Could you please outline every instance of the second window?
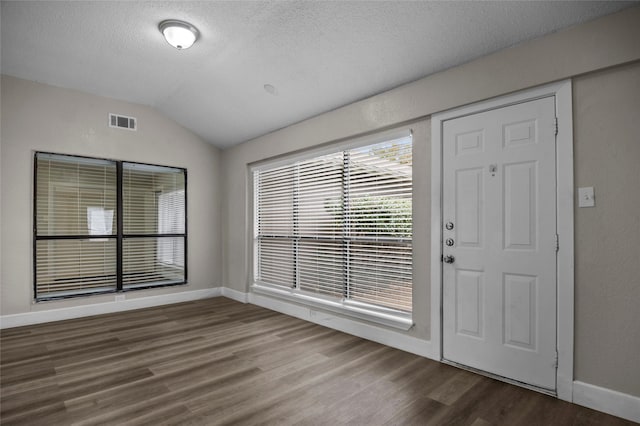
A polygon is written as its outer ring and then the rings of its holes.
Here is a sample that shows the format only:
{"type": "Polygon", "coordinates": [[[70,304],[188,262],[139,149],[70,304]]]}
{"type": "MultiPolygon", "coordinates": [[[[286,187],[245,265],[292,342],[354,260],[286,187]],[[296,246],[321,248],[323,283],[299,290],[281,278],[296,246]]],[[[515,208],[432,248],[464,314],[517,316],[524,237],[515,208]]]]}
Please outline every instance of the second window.
{"type": "Polygon", "coordinates": [[[408,313],[412,311],[412,144],[411,135],[381,143],[343,150],[333,153],[274,167],[265,166],[254,170],[255,208],[255,253],[256,261],[255,284],[259,286],[289,288],[296,294],[306,294],[321,299],[336,300],[368,307],[408,313]]]}

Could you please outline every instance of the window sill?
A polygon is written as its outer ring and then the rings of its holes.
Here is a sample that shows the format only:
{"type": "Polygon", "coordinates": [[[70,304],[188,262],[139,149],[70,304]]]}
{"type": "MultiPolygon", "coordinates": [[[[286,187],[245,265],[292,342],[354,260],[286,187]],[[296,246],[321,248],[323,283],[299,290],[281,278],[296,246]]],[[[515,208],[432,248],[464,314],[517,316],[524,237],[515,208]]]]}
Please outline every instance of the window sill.
{"type": "Polygon", "coordinates": [[[413,325],[413,321],[410,314],[405,314],[389,309],[377,308],[361,303],[349,301],[339,301],[326,299],[297,290],[280,288],[265,285],[258,283],[253,283],[252,288],[253,292],[299,303],[309,306],[324,309],[336,313],[394,328],[406,331],[410,329],[413,325]]]}

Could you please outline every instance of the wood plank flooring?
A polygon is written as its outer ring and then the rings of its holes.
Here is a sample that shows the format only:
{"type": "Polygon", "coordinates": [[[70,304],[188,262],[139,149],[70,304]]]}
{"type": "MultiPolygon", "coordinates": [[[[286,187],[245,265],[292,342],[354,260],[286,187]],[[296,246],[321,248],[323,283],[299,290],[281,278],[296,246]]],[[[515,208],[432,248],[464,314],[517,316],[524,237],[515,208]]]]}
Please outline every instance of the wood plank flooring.
{"type": "Polygon", "coordinates": [[[1,393],[0,424],[5,425],[218,425],[224,424],[341,425],[626,425],[630,422],[404,352],[255,306],[242,304],[225,298],[214,298],[153,308],[4,330],[1,334],[1,393]]]}

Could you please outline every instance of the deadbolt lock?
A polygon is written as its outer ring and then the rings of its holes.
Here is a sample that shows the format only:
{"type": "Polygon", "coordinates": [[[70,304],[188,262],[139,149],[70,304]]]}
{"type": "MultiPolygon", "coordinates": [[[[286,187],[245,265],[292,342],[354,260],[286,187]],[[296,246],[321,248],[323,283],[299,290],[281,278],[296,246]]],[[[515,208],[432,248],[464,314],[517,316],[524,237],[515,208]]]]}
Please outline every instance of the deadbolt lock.
{"type": "Polygon", "coordinates": [[[451,222],[447,222],[445,226],[446,229],[448,230],[452,230],[454,228],[454,224],[451,222]]]}
{"type": "Polygon", "coordinates": [[[452,238],[448,238],[447,240],[446,238],[445,244],[448,246],[453,246],[454,244],[454,240],[452,238]]]}

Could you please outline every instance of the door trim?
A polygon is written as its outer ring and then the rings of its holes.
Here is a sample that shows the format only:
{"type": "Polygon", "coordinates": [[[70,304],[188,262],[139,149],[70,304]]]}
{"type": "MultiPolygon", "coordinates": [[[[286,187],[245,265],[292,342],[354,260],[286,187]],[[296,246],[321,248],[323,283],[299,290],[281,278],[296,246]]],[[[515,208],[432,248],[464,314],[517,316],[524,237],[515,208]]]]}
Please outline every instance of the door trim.
{"type": "Polygon", "coordinates": [[[573,393],[574,287],[574,274],[573,147],[572,98],[571,79],[550,84],[435,114],[431,118],[431,268],[431,358],[442,361],[442,316],[443,312],[442,289],[442,182],[442,152],[443,122],[449,120],[481,112],[555,95],[556,113],[558,124],[558,132],[556,140],[557,206],[557,226],[559,238],[559,247],[557,261],[557,334],[558,366],[556,373],[556,394],[559,399],[572,401],[573,393]]]}

